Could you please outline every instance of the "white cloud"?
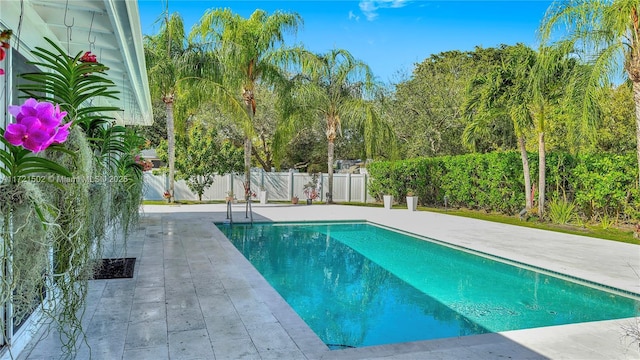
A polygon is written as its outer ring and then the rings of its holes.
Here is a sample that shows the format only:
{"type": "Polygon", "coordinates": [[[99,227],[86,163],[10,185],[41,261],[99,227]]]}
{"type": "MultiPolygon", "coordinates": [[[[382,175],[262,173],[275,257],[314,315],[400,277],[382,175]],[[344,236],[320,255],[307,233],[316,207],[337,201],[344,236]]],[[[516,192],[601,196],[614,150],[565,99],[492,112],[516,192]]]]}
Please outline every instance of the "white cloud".
{"type": "Polygon", "coordinates": [[[369,21],[375,20],[378,16],[377,10],[383,8],[399,8],[405,6],[409,0],[361,0],[359,4],[360,9],[369,21]]]}
{"type": "Polygon", "coordinates": [[[360,17],[354,14],[353,11],[349,11],[349,12],[348,16],[349,20],[356,19],[354,20],[359,21],[360,17]]]}

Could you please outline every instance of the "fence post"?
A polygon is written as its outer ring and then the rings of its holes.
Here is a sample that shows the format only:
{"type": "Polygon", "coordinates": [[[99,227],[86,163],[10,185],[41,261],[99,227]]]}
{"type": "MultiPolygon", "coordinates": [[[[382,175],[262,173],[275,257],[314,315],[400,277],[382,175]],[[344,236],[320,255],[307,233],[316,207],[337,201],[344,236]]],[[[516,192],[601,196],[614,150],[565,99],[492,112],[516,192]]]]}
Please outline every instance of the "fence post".
{"type": "Polygon", "coordinates": [[[367,203],[367,188],[366,190],[367,184],[367,174],[362,174],[361,180],[362,178],[361,195],[362,201],[363,203],[367,203]]]}
{"type": "Polygon", "coordinates": [[[290,201],[292,199],[294,195],[293,191],[294,191],[294,175],[293,171],[289,171],[288,176],[288,184],[289,182],[288,191],[288,195],[290,201]]]}
{"type": "Polygon", "coordinates": [[[351,202],[351,173],[347,173],[346,180],[346,200],[347,202],[351,202]]]}

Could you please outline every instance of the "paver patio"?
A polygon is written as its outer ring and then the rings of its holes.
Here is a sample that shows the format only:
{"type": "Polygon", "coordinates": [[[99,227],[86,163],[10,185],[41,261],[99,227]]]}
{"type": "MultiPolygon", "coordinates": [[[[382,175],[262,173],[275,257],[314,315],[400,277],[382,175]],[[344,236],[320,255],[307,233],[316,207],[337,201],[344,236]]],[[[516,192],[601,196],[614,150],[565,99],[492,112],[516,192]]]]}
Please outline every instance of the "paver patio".
{"type": "MultiPolygon", "coordinates": [[[[134,279],[91,280],[84,322],[93,359],[185,359],[492,359],[501,358],[524,359],[640,359],[640,348],[622,335],[622,327],[632,324],[640,318],[594,322],[418,342],[330,351],[212,223],[225,220],[225,204],[181,206],[145,206],[140,226],[129,238],[127,256],[137,258],[134,279]]],[[[330,205],[253,205],[254,221],[366,220],[502,257],[639,294],[640,290],[640,246],[425,212],[410,212],[406,210],[330,205]]],[[[18,359],[60,359],[62,355],[57,331],[41,331],[36,336],[41,341],[29,344],[18,359]]],[[[244,204],[234,205],[234,221],[245,221],[244,204]]],[[[82,344],[77,359],[88,359],[88,347],[82,344]]]]}

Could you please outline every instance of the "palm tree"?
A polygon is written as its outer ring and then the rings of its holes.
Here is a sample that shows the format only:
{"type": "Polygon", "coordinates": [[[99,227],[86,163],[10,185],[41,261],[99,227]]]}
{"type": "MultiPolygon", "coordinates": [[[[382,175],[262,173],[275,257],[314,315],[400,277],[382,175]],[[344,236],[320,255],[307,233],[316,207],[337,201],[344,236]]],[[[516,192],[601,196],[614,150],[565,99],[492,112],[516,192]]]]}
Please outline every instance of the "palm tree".
{"type": "Polygon", "coordinates": [[[281,84],[285,81],[281,66],[301,53],[300,49],[284,49],[279,47],[284,43],[285,32],[290,31],[295,33],[302,20],[298,13],[285,13],[278,11],[270,15],[258,8],[247,20],[229,9],[214,9],[206,12],[193,30],[192,38],[201,38],[203,43],[208,43],[223,63],[223,76],[221,86],[217,91],[225,108],[234,112],[242,125],[245,137],[244,142],[245,191],[250,195],[250,173],[254,124],[257,102],[255,90],[258,82],[271,86],[281,84]],[[237,112],[241,107],[243,112],[237,112]]]}
{"type": "Polygon", "coordinates": [[[562,26],[560,32],[564,37],[554,45],[571,51],[580,50],[593,66],[585,88],[586,95],[583,99],[583,122],[592,121],[593,110],[599,88],[612,84],[623,68],[624,75],[633,85],[636,119],[636,136],[639,183],[640,181],[640,23],[639,16],[640,0],[556,0],[548,9],[540,29],[541,38],[544,44],[550,42],[556,28],[562,26]]]}
{"type": "Polygon", "coordinates": [[[543,217],[545,208],[546,170],[546,155],[545,134],[550,120],[560,112],[564,113],[574,111],[570,106],[560,106],[562,101],[566,100],[563,104],[571,104],[575,95],[574,84],[582,79],[574,60],[564,57],[563,52],[545,46],[537,52],[521,44],[505,48],[498,65],[487,73],[472,81],[468,90],[469,98],[465,105],[465,112],[471,119],[463,134],[463,141],[472,146],[475,139],[488,131],[488,122],[502,116],[508,116],[511,120],[517,139],[522,161],[525,184],[526,210],[533,209],[533,195],[526,146],[526,138],[533,130],[538,138],[539,175],[538,184],[538,214],[543,217]]]}
{"type": "Polygon", "coordinates": [[[486,73],[473,80],[467,90],[468,97],[464,105],[464,112],[470,120],[463,134],[463,143],[473,148],[478,137],[482,137],[489,130],[489,123],[501,117],[508,117],[513,126],[518,143],[523,168],[525,191],[525,210],[533,209],[533,201],[529,163],[526,147],[526,136],[533,124],[528,107],[531,101],[529,86],[529,80],[536,57],[534,50],[521,44],[504,48],[501,52],[500,63],[493,67],[486,73]]]}
{"type": "MultiPolygon", "coordinates": [[[[217,61],[208,53],[201,51],[200,46],[189,42],[185,34],[183,21],[179,14],[165,12],[165,16],[161,30],[157,35],[145,37],[145,55],[148,71],[150,90],[153,97],[161,98],[165,105],[167,129],[169,175],[169,186],[170,202],[174,201],[175,155],[175,120],[174,116],[176,112],[175,103],[179,99],[193,108],[199,105],[194,103],[194,99],[199,100],[206,91],[203,87],[196,86],[197,82],[212,78],[212,74],[217,73],[217,61]]],[[[178,118],[186,118],[184,105],[178,112],[178,118]]]]}
{"type": "Polygon", "coordinates": [[[546,158],[545,133],[548,127],[548,122],[552,120],[554,112],[561,112],[570,113],[575,110],[570,107],[562,107],[563,100],[572,99],[577,95],[574,91],[574,83],[582,81],[584,75],[574,59],[563,56],[566,50],[559,48],[541,47],[537,54],[530,76],[529,91],[531,97],[528,107],[538,139],[539,174],[538,185],[538,214],[541,218],[545,213],[546,179],[546,158]]]}
{"type": "Polygon", "coordinates": [[[534,191],[532,188],[530,170],[526,145],[526,135],[531,127],[532,121],[531,114],[527,106],[530,100],[530,94],[528,90],[529,83],[526,80],[530,75],[536,60],[536,53],[531,49],[520,44],[512,48],[512,55],[509,60],[513,72],[513,76],[516,81],[515,86],[511,87],[508,94],[509,109],[508,112],[513,124],[518,143],[518,148],[520,152],[525,183],[525,194],[526,204],[525,209],[528,211],[533,208],[533,195],[534,191]]]}
{"type": "Polygon", "coordinates": [[[347,50],[335,49],[325,54],[319,55],[302,63],[302,75],[298,84],[293,92],[294,99],[305,108],[305,113],[318,117],[324,122],[328,144],[327,161],[329,178],[327,203],[332,203],[333,187],[333,169],[335,140],[340,133],[342,121],[353,121],[359,123],[363,129],[368,155],[376,153],[378,147],[391,145],[392,132],[389,126],[380,120],[373,101],[366,98],[373,95],[376,88],[373,74],[368,66],[363,62],[355,59],[347,50]]]}

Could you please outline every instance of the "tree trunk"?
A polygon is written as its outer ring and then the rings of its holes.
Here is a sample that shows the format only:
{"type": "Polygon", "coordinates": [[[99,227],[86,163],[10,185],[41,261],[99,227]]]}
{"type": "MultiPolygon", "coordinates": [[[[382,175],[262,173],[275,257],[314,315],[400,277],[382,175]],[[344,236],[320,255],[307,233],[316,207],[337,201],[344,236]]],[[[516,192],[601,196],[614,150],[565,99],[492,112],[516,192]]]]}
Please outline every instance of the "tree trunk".
{"type": "Polygon", "coordinates": [[[332,197],[333,193],[333,173],[334,151],[334,145],[335,138],[329,138],[328,141],[328,184],[327,197],[326,201],[328,205],[333,203],[332,197]]]}
{"type": "Polygon", "coordinates": [[[636,134],[638,169],[638,175],[639,187],[640,185],[640,81],[633,81],[633,93],[635,105],[636,123],[636,134]]]}
{"type": "Polygon", "coordinates": [[[531,210],[533,207],[533,195],[531,192],[531,181],[530,170],[528,160],[528,153],[527,155],[525,140],[523,136],[517,138],[520,151],[523,169],[524,180],[525,190],[525,196],[526,202],[525,207],[527,211],[531,210]]]}
{"type": "Polygon", "coordinates": [[[629,78],[632,82],[633,86],[633,96],[635,105],[636,123],[636,146],[638,165],[638,185],[640,188],[640,44],[638,39],[640,38],[640,19],[639,19],[637,6],[632,6],[631,16],[632,24],[631,45],[627,61],[626,68],[629,78]]]}
{"type": "Polygon", "coordinates": [[[538,215],[541,220],[544,214],[545,206],[546,168],[546,156],[545,149],[544,132],[540,131],[539,136],[539,182],[538,210],[538,215]]]}
{"type": "Polygon", "coordinates": [[[244,143],[244,165],[245,177],[244,181],[245,195],[245,200],[247,200],[251,193],[251,189],[250,184],[251,176],[250,172],[251,168],[251,158],[252,146],[251,139],[247,136],[245,136],[244,143]]]}
{"type": "MultiPolygon", "coordinates": [[[[251,167],[252,145],[250,134],[245,128],[244,151],[244,162],[245,178],[244,182],[245,194],[245,200],[249,200],[251,196],[251,167]]],[[[253,127],[256,105],[253,90],[245,88],[242,95],[245,105],[245,109],[249,118],[249,122],[253,127]]]]}
{"type": "Polygon", "coordinates": [[[328,168],[328,178],[327,201],[326,199],[327,204],[333,203],[333,168],[334,156],[335,140],[337,136],[337,127],[338,125],[336,119],[332,116],[327,116],[327,125],[326,134],[328,142],[328,156],[327,160],[328,168]]]}
{"type": "Polygon", "coordinates": [[[169,203],[174,203],[174,189],[175,167],[175,136],[174,127],[173,104],[173,97],[174,96],[170,95],[163,98],[166,108],[166,115],[168,151],[169,173],[169,203]]]}

